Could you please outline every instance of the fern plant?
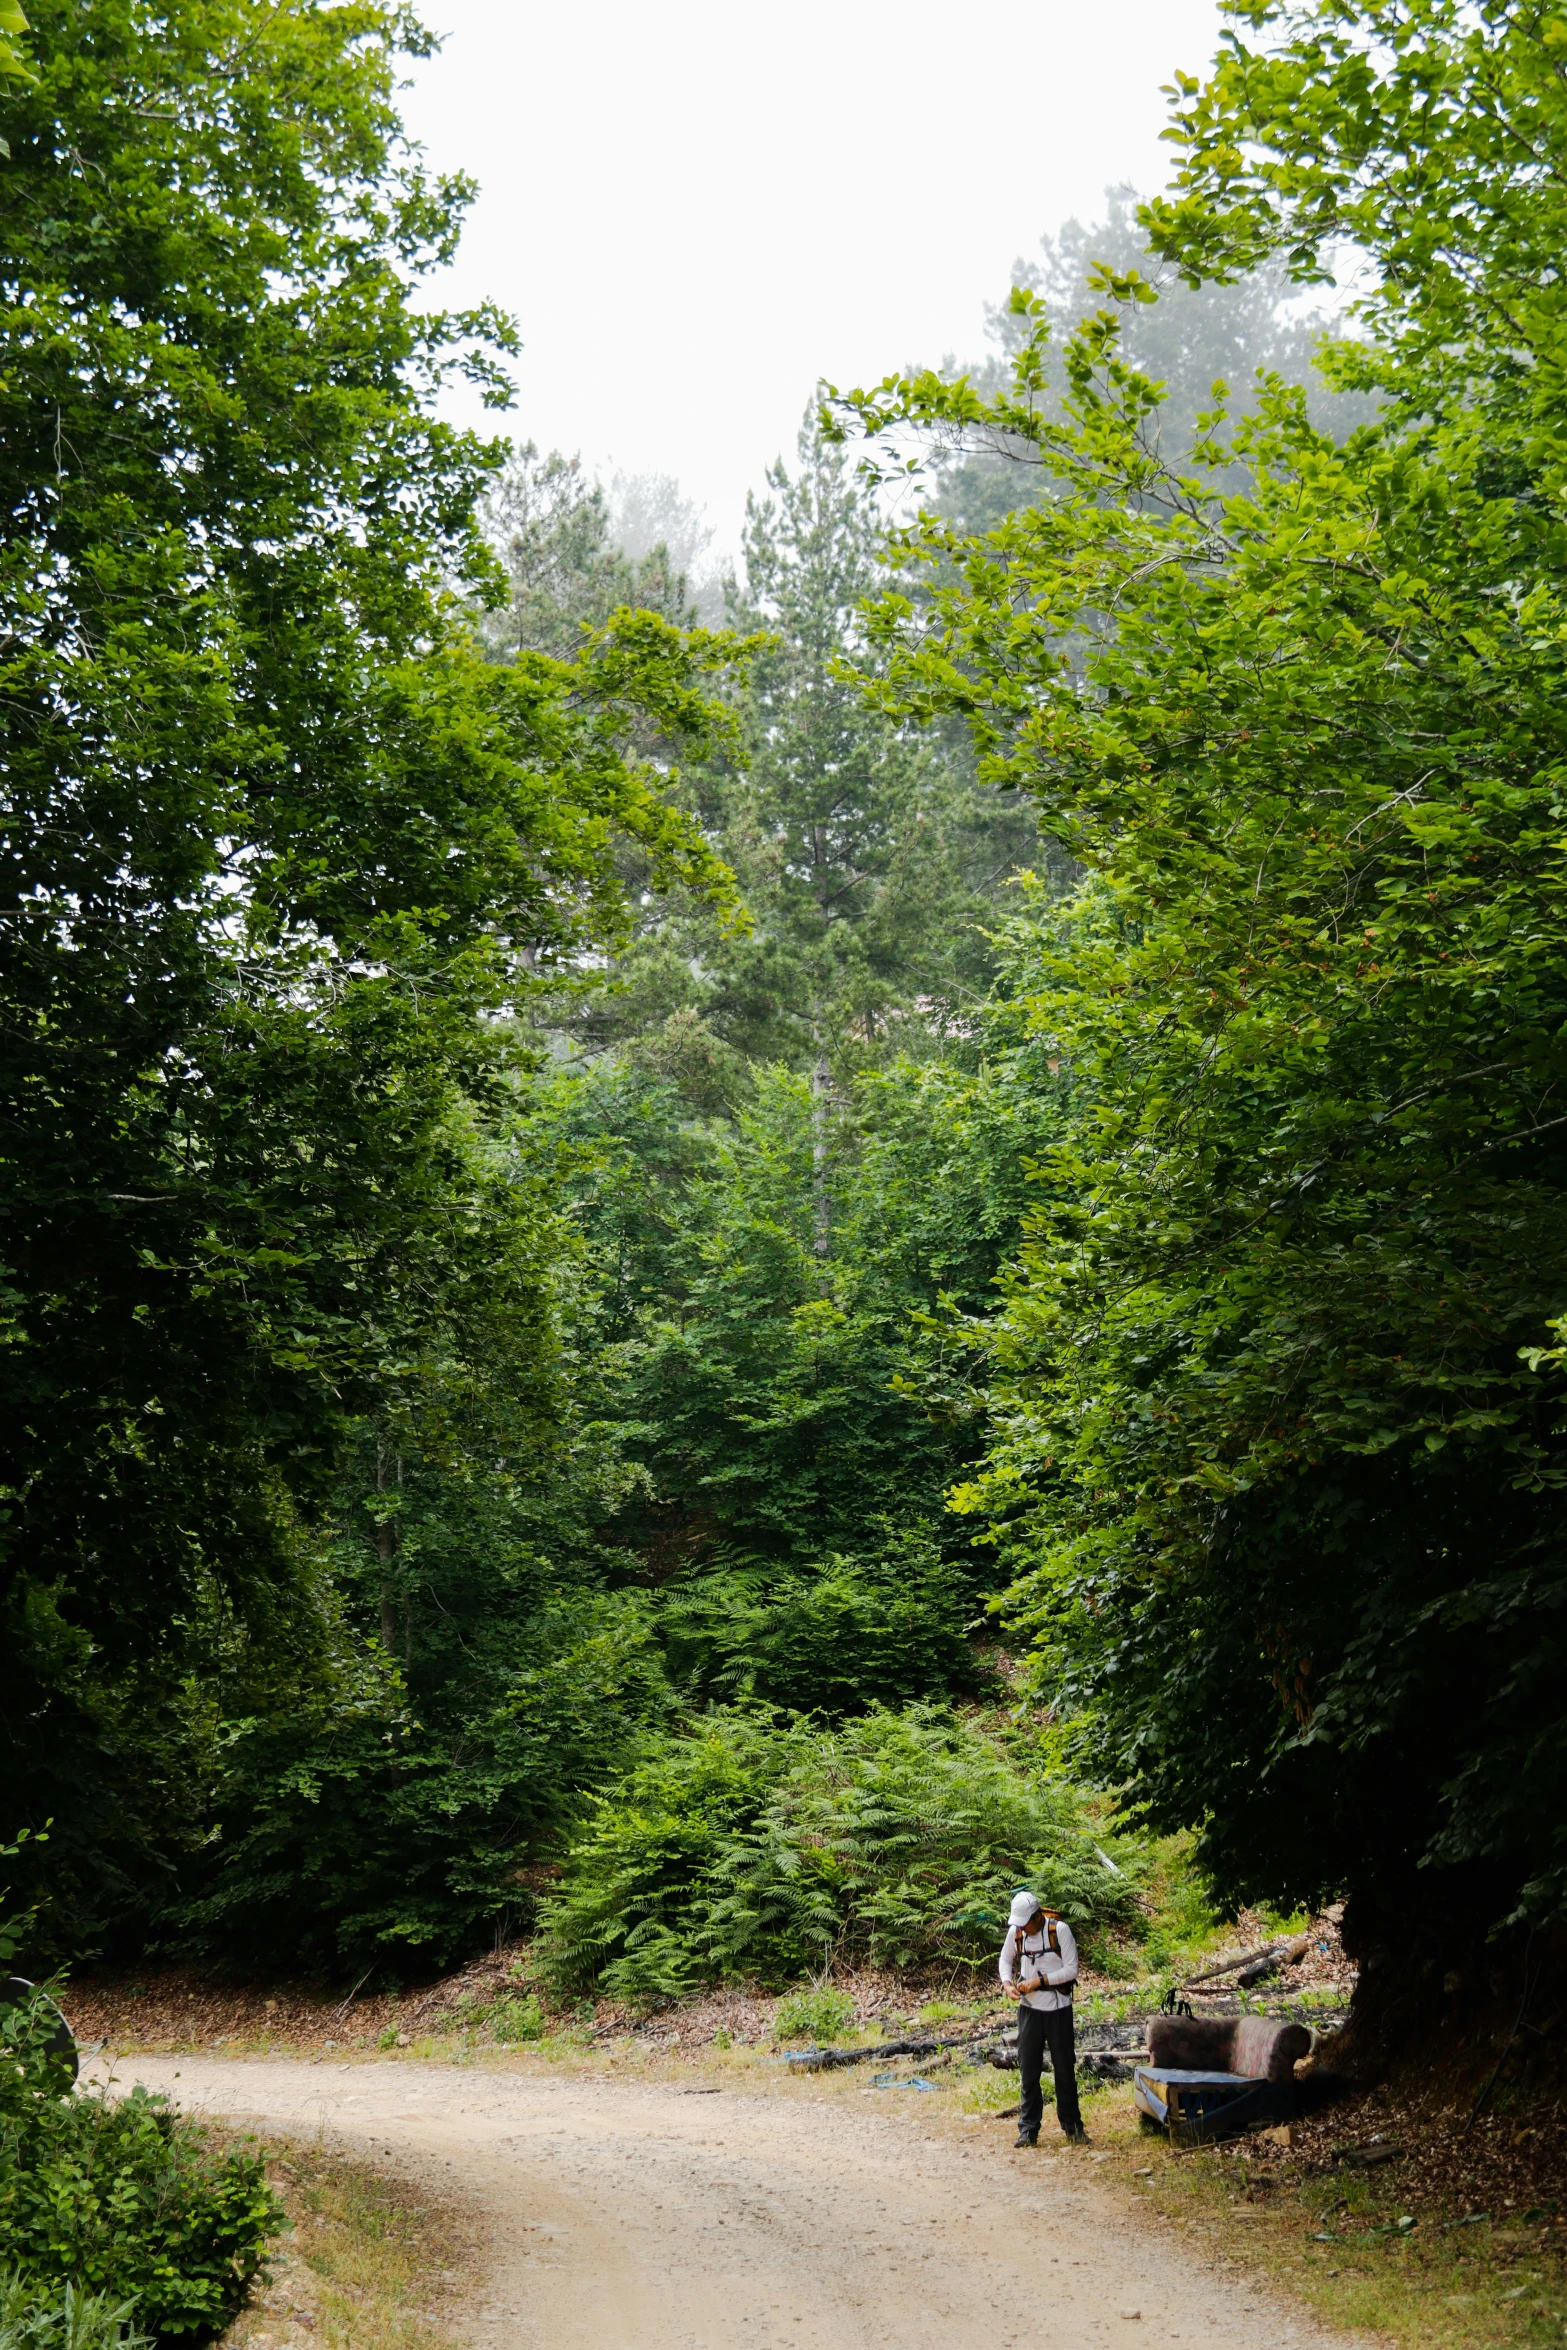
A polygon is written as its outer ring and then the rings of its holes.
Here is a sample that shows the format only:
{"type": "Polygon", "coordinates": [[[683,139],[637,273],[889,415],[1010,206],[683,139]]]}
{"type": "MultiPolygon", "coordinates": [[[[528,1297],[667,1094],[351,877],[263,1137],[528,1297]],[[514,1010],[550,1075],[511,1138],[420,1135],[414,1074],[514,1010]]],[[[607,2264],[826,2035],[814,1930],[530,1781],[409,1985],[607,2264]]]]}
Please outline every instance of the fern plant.
{"type": "Polygon", "coordinates": [[[1141,1923],[1137,1848],[1118,1839],[1113,1870],[1078,1794],[973,1722],[930,1705],[896,1713],[879,1709],[830,1730],[805,1717],[742,1709],[714,1710],[688,1732],[657,1737],[570,1849],[559,1893],[545,1908],[540,1963],[562,1992],[595,1988],[642,2001],[676,1997],[703,1981],[747,1975],[778,1983],[807,1972],[828,1943],[845,1959],[912,1968],[984,1958],[998,1946],[1011,1891],[1030,1883],[1089,1939],[1111,1927],[1135,1932],[1141,1923]]]}

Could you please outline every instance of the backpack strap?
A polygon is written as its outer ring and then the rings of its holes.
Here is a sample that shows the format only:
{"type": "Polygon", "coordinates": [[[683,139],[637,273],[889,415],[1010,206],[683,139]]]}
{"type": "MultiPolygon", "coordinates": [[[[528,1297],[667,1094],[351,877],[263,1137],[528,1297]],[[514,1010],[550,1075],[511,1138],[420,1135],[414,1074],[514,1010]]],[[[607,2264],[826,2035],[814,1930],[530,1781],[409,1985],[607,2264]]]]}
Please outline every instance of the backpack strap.
{"type": "MultiPolygon", "coordinates": [[[[1052,1954],[1058,1957],[1062,1954],[1057,1928],[1059,1921],[1057,1913],[1042,1911],[1045,1921],[1045,1939],[1052,1954]]],[[[1022,1925],[1014,1929],[1016,1955],[1020,1964],[1025,1954],[1025,1940],[1028,1929],[1022,1925]]]]}

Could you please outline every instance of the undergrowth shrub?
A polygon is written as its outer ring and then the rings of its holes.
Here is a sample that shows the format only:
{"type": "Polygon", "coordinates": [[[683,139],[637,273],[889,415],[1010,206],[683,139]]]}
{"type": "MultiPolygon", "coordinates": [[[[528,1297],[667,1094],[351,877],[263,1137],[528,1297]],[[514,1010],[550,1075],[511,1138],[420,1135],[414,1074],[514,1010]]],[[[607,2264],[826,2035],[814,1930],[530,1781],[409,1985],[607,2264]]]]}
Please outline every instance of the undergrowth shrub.
{"type": "MultiPolygon", "coordinates": [[[[552,1840],[576,1811],[580,1789],[613,1781],[634,1725],[667,1709],[670,1697],[642,1595],[568,1592],[541,1601],[525,1625],[507,1617],[502,1654],[492,1634],[483,1658],[427,1686],[416,1669],[408,1680],[370,1649],[343,1661],[341,1677],[303,1703],[234,1727],[226,1741],[219,1806],[224,1832],[195,1863],[195,1894],[171,1919],[182,1947],[237,1958],[247,1967],[354,1967],[374,1957],[391,1973],[406,1965],[452,1966],[509,1920],[528,1919],[532,1902],[517,1882],[518,1859],[552,1840]]],[[[482,1624],[464,1626],[478,1650],[482,1624]]]]}
{"type": "Polygon", "coordinates": [[[975,1603],[968,1584],[922,1531],[903,1528],[881,1554],[861,1559],[832,1554],[814,1570],[781,1575],[774,1568],[728,1566],[691,1578],[662,1594],[657,1618],[671,1679],[701,1701],[750,1701],[832,1717],[980,1692],[987,1676],[966,1631],[975,1603]]]}
{"type": "Polygon", "coordinates": [[[854,2003],[847,1994],[822,1986],[813,1986],[780,2000],[774,2019],[774,2037],[780,2041],[829,2042],[848,2031],[854,2019],[854,2003]]]}
{"type": "Polygon", "coordinates": [[[1077,1794],[979,1726],[931,1706],[895,1713],[877,1709],[835,1728],[759,1710],[716,1710],[684,1733],[659,1735],[571,1846],[558,1894],[544,1906],[538,1962],[563,1993],[601,1989],[640,2002],[677,1997],[700,1982],[746,1974],[781,1982],[819,1962],[825,1944],[842,1958],[905,1966],[987,1960],[999,1945],[1011,1891],[1026,1882],[1070,1918],[1085,1940],[1108,1928],[1137,1931],[1143,1917],[1134,1882],[1140,1858],[1129,1844],[1114,1847],[1123,1875],[1106,1868],[1077,1794]]]}
{"type": "Polygon", "coordinates": [[[131,2305],[109,2294],[80,2293],[70,2282],[54,2290],[43,2290],[17,2270],[0,2269],[0,2350],[150,2350],[150,2337],[135,2328],[131,2305]]]}
{"type": "Polygon", "coordinates": [[[506,2044],[516,2044],[536,2041],[544,2037],[547,2029],[546,2020],[538,2000],[532,1995],[507,1997],[497,2001],[490,2011],[490,2027],[496,2040],[506,2044]]]}
{"type": "Polygon", "coordinates": [[[1146,1966],[1155,1970],[1176,1967],[1204,1949],[1221,1923],[1210,1889],[1193,1862],[1194,1837],[1186,1834],[1161,1840],[1152,1850],[1148,1886],[1153,1917],[1142,1956],[1146,1966]]]}
{"type": "Polygon", "coordinates": [[[221,2331],[242,2305],[284,2217],[257,2157],[241,2152],[213,2155],[195,2128],[142,2088],[113,2101],[100,2092],[77,2092],[49,2039],[56,2020],[49,2002],[36,1995],[0,2010],[0,2266],[11,2275],[12,2328],[31,2326],[42,2350],[108,2346],[131,2311],[137,2328],[157,2340],[204,2340],[221,2331]]]}

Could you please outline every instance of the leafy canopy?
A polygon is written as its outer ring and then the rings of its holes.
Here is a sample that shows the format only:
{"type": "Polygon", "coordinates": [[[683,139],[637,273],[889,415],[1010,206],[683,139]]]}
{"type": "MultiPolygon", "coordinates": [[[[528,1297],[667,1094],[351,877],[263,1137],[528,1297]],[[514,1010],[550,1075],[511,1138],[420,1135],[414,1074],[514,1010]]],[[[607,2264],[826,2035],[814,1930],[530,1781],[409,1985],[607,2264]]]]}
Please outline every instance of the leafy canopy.
{"type": "Polygon", "coordinates": [[[1480,1919],[1557,1908],[1564,1893],[1559,1400],[1529,1359],[1567,1288],[1562,872],[1562,446],[1547,398],[1553,291],[1512,332],[1514,276],[1552,277],[1552,203],[1519,159],[1528,141],[1561,142],[1540,82],[1535,12],[1329,7],[1231,12],[1283,32],[1271,64],[1229,53],[1177,123],[1193,154],[1182,195],[1144,216],[1195,277],[1287,246],[1301,268],[1347,225],[1386,272],[1363,314],[1374,341],[1331,357],[1330,371],[1390,395],[1380,419],[1335,445],[1282,382],[1233,427],[1218,384],[1191,462],[1172,465],[1158,436],[1159,388],[1120,356],[1117,308],[1153,291],[1135,271],[1102,275],[1103,307],[1068,344],[1066,413],[1048,408],[1047,318],[1027,289],[1012,297],[1023,332],[1011,382],[997,395],[927,375],[893,380],[838,412],[877,435],[1005,436],[1033,453],[1048,494],[979,535],[926,515],[899,552],[928,566],[923,596],[887,596],[874,625],[895,706],[968,719],[986,776],[1025,788],[1090,876],[1076,904],[1018,941],[1011,979],[1073,1095],[1071,1138],[1038,1159],[1036,1213],[996,1332],[992,1459],[959,1502],[993,1518],[1048,1677],[1087,1702],[1100,1759],[1158,1824],[1196,1826],[1224,1896],[1309,1895],[1348,1881],[1372,1930],[1409,1930],[1423,1893],[1480,1919]],[[1421,77],[1433,244],[1421,262],[1408,151],[1421,77]]]}
{"type": "Polygon", "coordinates": [[[0,1718],[6,1788],[22,1819],[57,1818],[50,1875],[79,1929],[152,1895],[146,1839],[181,1822],[187,1676],[251,1627],[287,1658],[321,1639],[311,1533],[354,1415],[536,1327],[546,1219],[487,1153],[512,1051],[495,1014],[625,920],[617,843],[633,836],[654,874],[724,896],[724,869],[669,797],[668,745],[711,736],[715,639],[686,639],[650,611],[613,615],[568,664],[534,652],[497,667],[473,643],[461,596],[501,592],[474,513],[501,450],[434,418],[431,398],[454,368],[502,402],[511,329],[493,313],[420,309],[416,289],[450,255],[470,187],[425,173],[393,107],[397,52],[428,43],[401,9],[292,0],[264,13],[216,0],[169,11],[112,0],[35,11],[32,76],[0,97],[12,157],[0,173],[0,760],[0,957],[4,1446],[0,1456],[0,1718]],[[487,1245],[531,1225],[488,1292],[478,1280],[487,1245]]]}

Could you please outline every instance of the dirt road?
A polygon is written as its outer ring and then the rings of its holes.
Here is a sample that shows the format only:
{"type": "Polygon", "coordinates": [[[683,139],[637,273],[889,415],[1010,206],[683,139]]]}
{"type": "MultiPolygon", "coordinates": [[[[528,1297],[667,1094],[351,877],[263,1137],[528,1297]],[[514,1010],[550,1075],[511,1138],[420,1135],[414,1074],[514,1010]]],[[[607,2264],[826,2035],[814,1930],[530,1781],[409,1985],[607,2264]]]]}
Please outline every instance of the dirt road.
{"type": "Polygon", "coordinates": [[[914,2117],[835,2098],[692,2089],[388,2061],[229,2060],[185,2056],[120,2059],[115,2077],[171,2092],[188,2111],[267,2124],[430,2174],[480,2216],[490,2243],[490,2269],[462,2329],[483,2350],[772,2350],[872,2350],[1003,2350],[1042,2342],[1088,2350],[1346,2350],[1347,2342],[1244,2282],[1212,2272],[1174,2243],[1144,2229],[1095,2181],[1091,2155],[1009,2152],[1010,2132],[992,2121],[922,2132],[914,2117]]]}

